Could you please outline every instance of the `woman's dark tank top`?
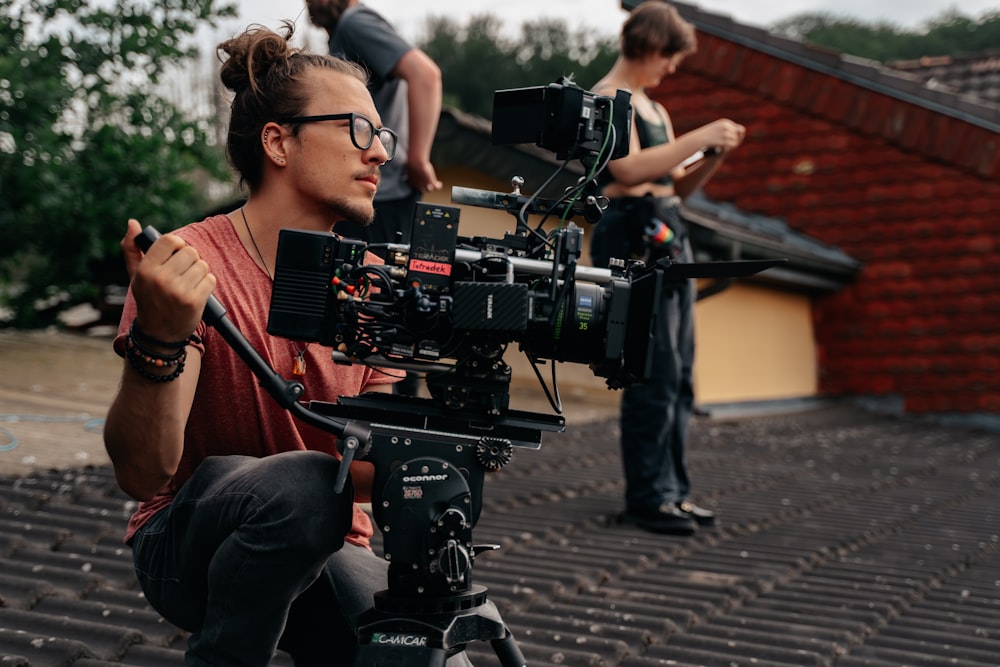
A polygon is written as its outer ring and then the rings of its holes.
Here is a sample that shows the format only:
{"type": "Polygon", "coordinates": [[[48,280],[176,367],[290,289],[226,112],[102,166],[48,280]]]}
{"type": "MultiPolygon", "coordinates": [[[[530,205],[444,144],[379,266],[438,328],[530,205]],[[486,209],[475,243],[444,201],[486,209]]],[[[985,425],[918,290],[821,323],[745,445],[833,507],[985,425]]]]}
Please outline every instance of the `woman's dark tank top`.
{"type": "MultiPolygon", "coordinates": [[[[666,123],[662,118],[658,123],[647,120],[637,113],[633,113],[633,119],[638,135],[640,148],[646,148],[667,143],[670,141],[667,131],[666,123]]],[[[598,177],[599,185],[603,186],[611,183],[614,179],[609,170],[605,169],[598,177]]],[[[653,182],[668,186],[673,185],[673,178],[669,173],[653,182]]]]}

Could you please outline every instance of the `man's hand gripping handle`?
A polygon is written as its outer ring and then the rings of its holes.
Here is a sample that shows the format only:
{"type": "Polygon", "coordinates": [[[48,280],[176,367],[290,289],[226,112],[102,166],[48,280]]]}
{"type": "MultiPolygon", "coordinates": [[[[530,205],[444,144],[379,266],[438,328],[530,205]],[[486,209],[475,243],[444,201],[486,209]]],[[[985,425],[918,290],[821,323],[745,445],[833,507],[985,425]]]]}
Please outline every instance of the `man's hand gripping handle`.
{"type": "MultiPolygon", "coordinates": [[[[352,461],[356,458],[362,461],[370,450],[371,442],[371,430],[360,423],[339,421],[309,410],[299,400],[305,388],[299,383],[289,381],[278,375],[227,317],[225,307],[211,294],[207,300],[203,316],[204,322],[215,328],[226,341],[239,355],[261,381],[264,387],[280,405],[302,420],[321,429],[339,436],[338,445],[342,458],[335,484],[337,494],[343,491],[352,461]]],[[[136,245],[145,253],[161,235],[154,227],[148,225],[135,239],[136,245]]]]}

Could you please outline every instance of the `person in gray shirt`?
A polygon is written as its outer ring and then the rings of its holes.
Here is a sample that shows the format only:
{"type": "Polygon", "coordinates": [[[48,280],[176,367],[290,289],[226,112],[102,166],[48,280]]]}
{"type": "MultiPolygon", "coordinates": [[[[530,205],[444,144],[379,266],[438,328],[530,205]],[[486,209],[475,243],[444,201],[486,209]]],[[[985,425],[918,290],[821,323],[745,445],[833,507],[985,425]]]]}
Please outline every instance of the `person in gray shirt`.
{"type": "Polygon", "coordinates": [[[396,131],[399,137],[395,159],[383,167],[381,184],[375,200],[376,216],[375,223],[366,229],[337,228],[338,233],[366,240],[370,243],[409,242],[414,205],[423,192],[438,190],[442,185],[430,160],[430,153],[440,114],[442,94],[441,71],[431,58],[403,38],[384,17],[356,0],[308,0],[307,4],[312,22],[327,31],[330,37],[329,48],[331,54],[357,63],[370,72],[369,88],[384,125],[396,131]]]}

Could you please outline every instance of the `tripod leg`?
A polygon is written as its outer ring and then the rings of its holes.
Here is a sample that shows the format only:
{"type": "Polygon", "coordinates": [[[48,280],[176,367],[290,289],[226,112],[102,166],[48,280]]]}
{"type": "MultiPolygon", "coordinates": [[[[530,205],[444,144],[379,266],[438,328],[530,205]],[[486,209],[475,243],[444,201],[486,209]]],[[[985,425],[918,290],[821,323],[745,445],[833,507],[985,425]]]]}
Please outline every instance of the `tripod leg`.
{"type": "Polygon", "coordinates": [[[518,645],[509,630],[505,629],[505,636],[500,639],[492,640],[491,644],[500,661],[502,667],[526,667],[526,661],[518,645]]]}

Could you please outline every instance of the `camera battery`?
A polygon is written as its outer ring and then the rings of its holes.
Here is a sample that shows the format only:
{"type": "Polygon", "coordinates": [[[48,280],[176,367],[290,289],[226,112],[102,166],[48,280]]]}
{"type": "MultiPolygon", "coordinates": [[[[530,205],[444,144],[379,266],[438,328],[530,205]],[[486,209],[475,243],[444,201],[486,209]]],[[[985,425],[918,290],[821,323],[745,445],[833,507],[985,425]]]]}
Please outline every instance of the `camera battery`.
{"type": "Polygon", "coordinates": [[[330,288],[331,279],[343,266],[354,267],[364,260],[364,242],[338,238],[329,233],[300,230],[282,229],[279,234],[273,289],[267,328],[268,334],[304,341],[317,341],[324,345],[335,345],[337,332],[336,292],[330,288]]]}
{"type": "Polygon", "coordinates": [[[529,300],[527,285],[519,283],[492,283],[456,282],[455,289],[453,311],[453,325],[456,330],[479,331],[522,332],[527,329],[529,300]]]}

